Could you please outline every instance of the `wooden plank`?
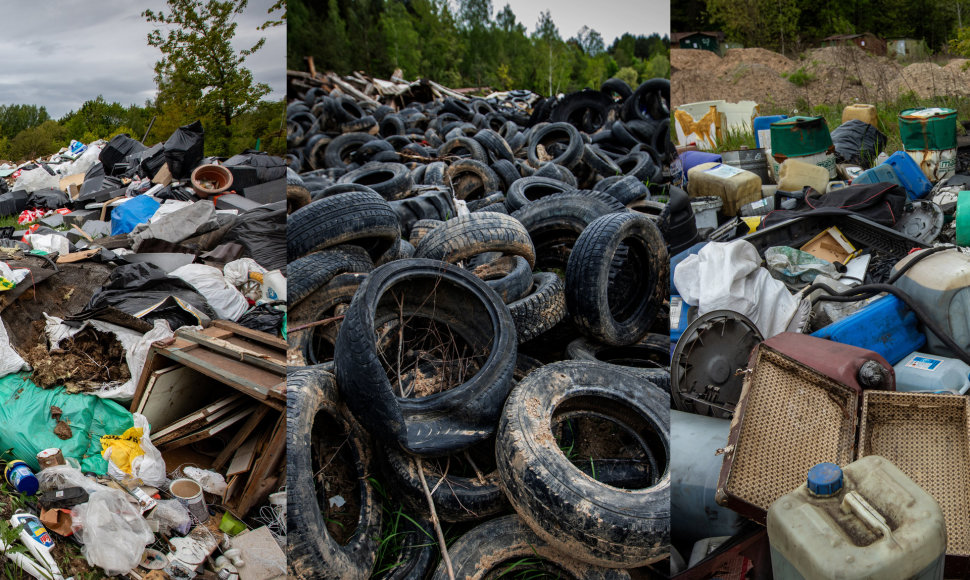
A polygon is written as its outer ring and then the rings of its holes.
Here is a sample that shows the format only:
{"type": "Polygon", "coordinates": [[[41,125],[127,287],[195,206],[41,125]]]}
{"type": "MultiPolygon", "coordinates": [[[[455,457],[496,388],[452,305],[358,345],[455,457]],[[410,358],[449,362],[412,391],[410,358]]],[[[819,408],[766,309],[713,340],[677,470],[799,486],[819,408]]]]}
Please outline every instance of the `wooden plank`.
{"type": "Polygon", "coordinates": [[[176,350],[167,352],[166,356],[247,394],[279,410],[284,409],[285,393],[285,379],[261,369],[200,349],[188,350],[176,350]]]}
{"type": "Polygon", "coordinates": [[[257,437],[250,437],[244,444],[237,449],[226,471],[226,476],[230,476],[242,473],[250,470],[252,466],[255,455],[257,437]]]}
{"type": "Polygon", "coordinates": [[[250,474],[237,506],[236,514],[244,518],[252,508],[265,500],[271,491],[275,489],[279,478],[273,475],[278,469],[285,457],[286,447],[285,443],[286,429],[285,412],[277,422],[272,438],[266,452],[260,456],[250,474]]]}
{"type": "Polygon", "coordinates": [[[159,446],[160,449],[169,450],[178,448],[210,437],[222,431],[243,419],[255,411],[257,407],[248,407],[214,425],[205,428],[197,432],[159,446]]]}
{"type": "MultiPolygon", "coordinates": [[[[154,388],[160,375],[164,375],[181,367],[178,365],[172,365],[157,370],[153,370],[147,379],[147,381],[142,390],[142,396],[136,399],[138,402],[136,407],[133,411],[143,415],[144,407],[154,388]]],[[[165,359],[156,359],[160,362],[165,359]]]]}
{"type": "Polygon", "coordinates": [[[212,467],[215,471],[221,469],[229,459],[233,452],[249,439],[250,436],[263,419],[269,413],[269,408],[265,406],[261,406],[237,432],[235,436],[230,441],[225,448],[213,462],[212,467]]]}
{"type": "Polygon", "coordinates": [[[202,408],[154,432],[152,436],[152,441],[156,438],[198,421],[202,421],[214,415],[238,402],[243,395],[237,392],[235,392],[229,396],[222,398],[212,404],[202,408]]]}
{"type": "Polygon", "coordinates": [[[277,374],[284,377],[286,373],[285,354],[279,358],[283,360],[274,360],[248,348],[236,346],[221,338],[208,336],[202,333],[190,330],[179,330],[179,336],[197,343],[206,349],[249,364],[277,374]]]}
{"type": "Polygon", "coordinates": [[[225,320],[214,320],[211,327],[221,328],[232,331],[235,334],[284,351],[288,346],[286,341],[274,335],[245,327],[237,323],[225,320]]]}
{"type": "Polygon", "coordinates": [[[158,354],[160,348],[156,344],[150,347],[149,351],[133,396],[132,401],[129,407],[129,412],[136,412],[144,399],[149,379],[154,372],[165,365],[171,365],[171,361],[158,354]]]}
{"type": "Polygon", "coordinates": [[[182,425],[161,435],[157,438],[153,436],[151,440],[157,446],[179,438],[183,436],[215,423],[223,419],[228,415],[238,410],[241,404],[245,404],[251,401],[242,394],[236,393],[239,398],[232,403],[219,409],[214,413],[187,424],[182,425]]]}

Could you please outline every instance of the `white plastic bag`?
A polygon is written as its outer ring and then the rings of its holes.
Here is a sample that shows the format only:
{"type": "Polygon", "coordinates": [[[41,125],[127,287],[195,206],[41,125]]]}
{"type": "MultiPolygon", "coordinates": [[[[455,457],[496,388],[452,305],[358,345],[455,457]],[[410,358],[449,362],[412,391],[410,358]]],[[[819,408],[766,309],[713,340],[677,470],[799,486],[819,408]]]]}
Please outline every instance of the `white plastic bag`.
{"type": "Polygon", "coordinates": [[[191,466],[188,466],[183,469],[185,475],[199,483],[205,492],[216,495],[222,496],[226,493],[227,484],[223,475],[210,470],[206,470],[191,466]]]}
{"type": "Polygon", "coordinates": [[[165,535],[171,535],[171,531],[175,531],[182,535],[187,534],[191,528],[192,520],[188,509],[176,499],[170,499],[166,500],[159,500],[156,506],[149,515],[147,519],[157,521],[159,525],[159,532],[165,535]]]}
{"type": "Polygon", "coordinates": [[[127,574],[141,562],[145,548],[154,541],[154,535],[137,507],[129,502],[125,493],[114,489],[108,489],[90,494],[89,501],[71,509],[72,528],[78,540],[84,543],[80,551],[90,565],[102,568],[108,576],[127,574]]]}
{"type": "Polygon", "coordinates": [[[70,243],[67,237],[57,234],[29,234],[24,237],[33,250],[43,251],[49,253],[56,252],[61,255],[66,254],[70,252],[70,243]]]}
{"type": "Polygon", "coordinates": [[[58,189],[61,176],[56,174],[52,175],[43,168],[39,167],[28,171],[23,171],[17,179],[11,191],[25,190],[29,193],[42,189],[58,189]]]}
{"type": "Polygon", "coordinates": [[[255,272],[264,274],[268,271],[251,258],[242,258],[226,263],[223,269],[223,274],[228,282],[234,286],[238,287],[243,285],[249,281],[249,276],[250,272],[255,272]]]}
{"type": "Polygon", "coordinates": [[[689,256],[680,263],[674,272],[674,282],[685,303],[698,306],[698,316],[717,310],[730,310],[745,315],[754,323],[765,339],[769,338],[785,330],[796,309],[798,303],[781,281],[774,279],[766,268],[761,267],[762,260],[755,246],[743,239],[726,243],[709,243],[696,254],[689,256]]]}
{"type": "Polygon", "coordinates": [[[0,378],[13,373],[19,372],[28,366],[26,362],[11,345],[4,323],[0,320],[0,378]]]}
{"type": "MultiPolygon", "coordinates": [[[[147,485],[154,487],[162,487],[166,480],[166,472],[165,463],[160,452],[150,441],[151,428],[146,418],[138,413],[133,413],[134,428],[142,428],[142,435],[139,444],[144,454],[132,459],[132,476],[141,479],[147,485]]],[[[108,460],[108,475],[116,479],[122,479],[127,475],[118,468],[113,462],[108,460]]]]}
{"type": "Polygon", "coordinates": [[[202,295],[213,309],[218,318],[236,321],[248,310],[249,306],[244,296],[232,285],[227,282],[221,271],[217,268],[201,264],[188,264],[171,272],[170,276],[177,277],[185,281],[202,295]]]}
{"type": "Polygon", "coordinates": [[[39,482],[39,489],[42,491],[48,491],[64,489],[72,487],[80,487],[90,494],[96,492],[112,489],[98,483],[94,480],[85,476],[80,469],[67,465],[55,465],[41,470],[36,476],[39,482]]]}

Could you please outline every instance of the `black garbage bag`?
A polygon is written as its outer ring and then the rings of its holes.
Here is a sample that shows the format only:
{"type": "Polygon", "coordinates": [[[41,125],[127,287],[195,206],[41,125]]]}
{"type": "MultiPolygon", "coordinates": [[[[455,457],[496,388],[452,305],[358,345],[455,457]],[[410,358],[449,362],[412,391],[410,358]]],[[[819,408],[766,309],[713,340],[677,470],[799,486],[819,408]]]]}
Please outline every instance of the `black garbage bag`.
{"type": "Polygon", "coordinates": [[[164,145],[165,157],[171,173],[174,178],[183,179],[190,177],[192,170],[199,164],[203,157],[204,139],[203,127],[200,121],[196,121],[190,124],[180,127],[171,135],[164,145]]]}
{"type": "Polygon", "coordinates": [[[844,123],[831,132],[831,136],[838,161],[858,165],[866,169],[872,167],[874,160],[886,145],[887,137],[875,127],[861,120],[853,119],[844,123]]]}
{"type": "Polygon", "coordinates": [[[224,162],[225,167],[244,166],[248,166],[256,168],[256,177],[258,183],[264,183],[283,178],[286,176],[286,163],[281,157],[273,156],[267,153],[253,150],[246,150],[245,152],[232,156],[224,162]]]}
{"type": "Polygon", "coordinates": [[[185,325],[204,325],[216,316],[204,297],[183,280],[169,276],[159,267],[151,263],[143,262],[118,266],[112,272],[104,286],[94,294],[82,313],[112,307],[143,320],[151,322],[162,319],[166,320],[173,330],[185,325]]]}
{"type": "Polygon", "coordinates": [[[71,201],[67,194],[56,189],[39,189],[29,194],[26,201],[26,208],[42,208],[52,210],[68,206],[71,201]]]}
{"type": "Polygon", "coordinates": [[[853,185],[824,194],[820,193],[809,187],[804,190],[805,207],[800,210],[780,210],[769,213],[763,220],[764,226],[774,225],[792,218],[808,214],[817,215],[838,215],[855,214],[881,225],[892,227],[900,217],[907,199],[905,190],[900,186],[888,183],[853,185]]]}
{"type": "Polygon", "coordinates": [[[128,161],[130,166],[136,168],[136,172],[140,177],[154,178],[157,173],[166,164],[166,157],[164,145],[160,143],[135,155],[129,156],[128,161]]]}
{"type": "Polygon", "coordinates": [[[248,210],[236,217],[235,222],[222,239],[222,243],[235,242],[243,246],[244,250],[243,256],[251,258],[268,270],[274,270],[284,268],[287,262],[287,250],[286,241],[287,223],[286,200],[248,210]]]}
{"type": "Polygon", "coordinates": [[[284,312],[276,308],[271,304],[261,304],[249,310],[238,319],[236,323],[248,328],[275,335],[279,335],[281,331],[284,316],[284,312]]]}
{"type": "Polygon", "coordinates": [[[126,134],[119,134],[112,138],[109,142],[102,150],[99,156],[102,165],[104,174],[111,175],[116,164],[127,159],[129,155],[135,154],[145,150],[146,147],[126,134]]]}

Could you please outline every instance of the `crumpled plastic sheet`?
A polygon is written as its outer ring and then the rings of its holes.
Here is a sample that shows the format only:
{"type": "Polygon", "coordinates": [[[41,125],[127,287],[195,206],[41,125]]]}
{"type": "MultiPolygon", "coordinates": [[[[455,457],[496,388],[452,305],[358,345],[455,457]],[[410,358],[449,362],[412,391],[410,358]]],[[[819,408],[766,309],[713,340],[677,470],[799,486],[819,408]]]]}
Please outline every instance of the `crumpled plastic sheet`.
{"type": "Polygon", "coordinates": [[[141,562],[144,549],[155,540],[154,535],[138,509],[128,501],[125,493],[114,489],[93,492],[87,502],[74,507],[71,511],[73,532],[82,543],[81,553],[90,565],[100,567],[109,576],[126,574],[141,562]]]}
{"type": "Polygon", "coordinates": [[[795,284],[800,283],[811,283],[819,275],[824,275],[834,279],[840,279],[841,275],[833,263],[798,249],[786,246],[769,247],[765,253],[765,259],[768,269],[776,279],[795,284]]]}

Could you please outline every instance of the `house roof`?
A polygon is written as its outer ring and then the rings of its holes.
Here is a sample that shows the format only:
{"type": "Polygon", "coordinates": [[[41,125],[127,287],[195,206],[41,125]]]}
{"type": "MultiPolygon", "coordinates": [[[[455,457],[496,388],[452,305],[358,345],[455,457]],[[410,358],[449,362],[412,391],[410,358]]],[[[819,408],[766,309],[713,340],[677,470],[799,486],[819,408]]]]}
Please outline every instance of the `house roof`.
{"type": "Polygon", "coordinates": [[[824,38],[823,41],[845,40],[849,40],[853,39],[867,36],[879,38],[875,34],[868,32],[863,33],[855,34],[850,34],[834,35],[824,38]]]}
{"type": "Polygon", "coordinates": [[[712,37],[723,41],[726,35],[720,31],[692,31],[688,32],[672,32],[670,37],[672,42],[679,42],[681,39],[695,35],[702,35],[712,37]]]}

